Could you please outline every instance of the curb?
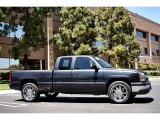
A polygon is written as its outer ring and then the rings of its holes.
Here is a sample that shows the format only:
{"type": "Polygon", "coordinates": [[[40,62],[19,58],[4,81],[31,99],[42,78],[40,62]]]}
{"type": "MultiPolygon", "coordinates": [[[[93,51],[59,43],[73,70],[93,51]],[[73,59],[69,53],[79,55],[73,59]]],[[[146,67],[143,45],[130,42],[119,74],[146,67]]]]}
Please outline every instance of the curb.
{"type": "Polygon", "coordinates": [[[20,93],[20,91],[16,90],[11,90],[13,89],[9,90],[2,90],[0,91],[0,95],[9,94],[13,93],[12,94],[20,93]]]}
{"type": "Polygon", "coordinates": [[[160,80],[160,78],[149,78],[149,80],[160,80]]]}

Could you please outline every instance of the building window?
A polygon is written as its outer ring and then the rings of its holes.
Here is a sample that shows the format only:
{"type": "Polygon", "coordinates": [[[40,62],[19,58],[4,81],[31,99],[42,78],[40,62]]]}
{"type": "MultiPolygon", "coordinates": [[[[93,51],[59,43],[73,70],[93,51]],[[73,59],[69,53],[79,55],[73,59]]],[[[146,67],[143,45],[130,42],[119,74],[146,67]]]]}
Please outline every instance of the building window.
{"type": "Polygon", "coordinates": [[[136,33],[137,37],[144,38],[146,38],[146,32],[141,32],[143,31],[136,30],[136,33]]]}
{"type": "Polygon", "coordinates": [[[0,36],[5,37],[9,37],[14,38],[14,37],[18,38],[22,38],[24,34],[23,27],[23,26],[18,25],[18,28],[17,26],[16,30],[13,31],[9,29],[9,24],[4,22],[0,22],[0,36]]]}
{"type": "MultiPolygon", "coordinates": [[[[33,70],[40,70],[41,69],[40,66],[40,60],[34,59],[29,59],[27,60],[28,68],[26,69],[33,70]]],[[[22,58],[20,61],[20,65],[21,65],[19,69],[24,69],[23,63],[24,65],[24,61],[22,58]]],[[[42,69],[45,69],[45,60],[42,60],[42,69]]]]}
{"type": "Polygon", "coordinates": [[[95,48],[103,47],[107,45],[107,41],[97,40],[96,40],[93,46],[95,48]]]}
{"type": "Polygon", "coordinates": [[[147,48],[143,48],[140,54],[141,56],[146,55],[148,55],[148,49],[147,48]]]}
{"type": "Polygon", "coordinates": [[[155,56],[159,56],[159,50],[153,49],[152,50],[152,55],[155,56]]]}
{"type": "Polygon", "coordinates": [[[8,69],[13,70],[17,70],[19,67],[19,60],[16,60],[8,58],[0,58],[0,70],[10,70],[8,69]]]}
{"type": "Polygon", "coordinates": [[[151,40],[153,41],[157,41],[158,43],[158,36],[151,34],[151,40]]]}
{"type": "Polygon", "coordinates": [[[157,56],[159,56],[160,54],[159,55],[159,50],[157,50],[157,56]]]}
{"type": "Polygon", "coordinates": [[[148,49],[146,48],[144,48],[145,55],[149,54],[148,53],[148,49]]]}

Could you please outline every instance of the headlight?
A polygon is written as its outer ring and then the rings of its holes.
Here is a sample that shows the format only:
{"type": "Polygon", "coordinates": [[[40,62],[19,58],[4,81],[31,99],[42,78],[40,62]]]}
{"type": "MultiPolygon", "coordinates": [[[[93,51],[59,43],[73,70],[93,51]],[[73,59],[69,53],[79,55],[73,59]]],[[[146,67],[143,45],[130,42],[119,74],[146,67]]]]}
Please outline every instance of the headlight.
{"type": "Polygon", "coordinates": [[[139,72],[140,81],[145,81],[147,77],[148,76],[143,73],[139,72]]]}

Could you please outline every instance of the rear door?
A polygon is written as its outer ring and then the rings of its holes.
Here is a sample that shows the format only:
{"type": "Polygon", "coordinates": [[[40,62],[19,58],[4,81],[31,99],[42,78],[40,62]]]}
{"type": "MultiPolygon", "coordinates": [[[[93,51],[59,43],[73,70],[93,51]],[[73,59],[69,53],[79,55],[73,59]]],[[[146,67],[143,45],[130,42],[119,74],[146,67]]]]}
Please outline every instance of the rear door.
{"type": "Polygon", "coordinates": [[[71,67],[72,61],[72,57],[65,57],[60,59],[58,69],[54,71],[53,78],[54,76],[53,84],[55,87],[55,91],[65,93],[69,93],[73,90],[71,89],[72,77],[72,72],[71,67]]]}

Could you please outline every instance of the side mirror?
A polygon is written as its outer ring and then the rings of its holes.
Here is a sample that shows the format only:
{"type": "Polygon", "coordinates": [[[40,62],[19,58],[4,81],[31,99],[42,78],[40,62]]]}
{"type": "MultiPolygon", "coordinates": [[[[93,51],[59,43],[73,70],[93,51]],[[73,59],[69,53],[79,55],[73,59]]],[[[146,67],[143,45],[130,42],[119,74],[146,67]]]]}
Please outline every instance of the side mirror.
{"type": "Polygon", "coordinates": [[[92,65],[92,69],[95,69],[95,72],[98,72],[99,68],[95,65],[92,65]]]}

